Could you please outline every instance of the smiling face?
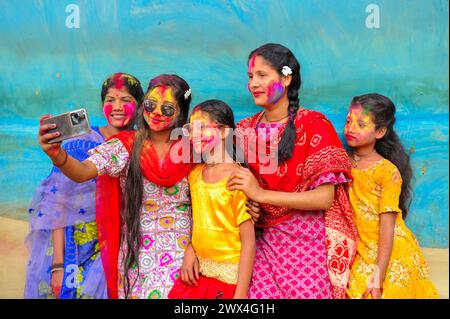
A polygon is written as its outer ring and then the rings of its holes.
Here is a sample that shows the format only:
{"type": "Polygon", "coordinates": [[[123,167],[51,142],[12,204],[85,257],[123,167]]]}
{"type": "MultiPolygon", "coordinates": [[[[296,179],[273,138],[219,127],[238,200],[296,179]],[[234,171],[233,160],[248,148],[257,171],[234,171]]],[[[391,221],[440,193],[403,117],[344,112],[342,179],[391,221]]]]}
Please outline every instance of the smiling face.
{"type": "Polygon", "coordinates": [[[249,79],[248,88],[254,99],[255,105],[264,106],[276,104],[286,93],[286,88],[289,84],[289,81],[287,77],[282,77],[262,56],[253,55],[249,61],[248,72],[249,79]]]}
{"type": "Polygon", "coordinates": [[[178,120],[180,112],[176,102],[173,96],[172,88],[164,86],[157,86],[145,95],[143,103],[144,109],[143,117],[152,131],[163,131],[174,127],[178,120]]]}
{"type": "Polygon", "coordinates": [[[136,101],[134,97],[124,88],[120,89],[114,88],[109,88],[108,92],[105,97],[103,104],[103,111],[106,118],[109,124],[110,125],[115,128],[122,128],[129,124],[132,120],[135,113],[136,107],[136,101]]]}
{"type": "Polygon", "coordinates": [[[212,121],[208,114],[198,111],[194,110],[190,117],[189,128],[189,135],[193,145],[194,151],[199,154],[204,154],[202,153],[208,152],[214,148],[218,145],[222,138],[221,130],[221,126],[216,123],[212,121]]]}
{"type": "Polygon", "coordinates": [[[370,112],[365,108],[358,104],[351,106],[347,115],[346,122],[344,130],[345,138],[349,146],[355,148],[369,145],[374,144],[376,140],[384,136],[383,130],[376,130],[376,127],[370,112]]]}

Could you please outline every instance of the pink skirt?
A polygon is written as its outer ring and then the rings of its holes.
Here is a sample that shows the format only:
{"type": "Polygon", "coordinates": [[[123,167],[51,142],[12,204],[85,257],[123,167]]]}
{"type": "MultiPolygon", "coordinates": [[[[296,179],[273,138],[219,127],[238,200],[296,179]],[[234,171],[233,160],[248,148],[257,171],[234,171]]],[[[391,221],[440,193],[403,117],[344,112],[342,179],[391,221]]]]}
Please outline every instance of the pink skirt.
{"type": "Polygon", "coordinates": [[[252,299],[332,299],[332,288],[327,269],[327,256],[325,236],[325,220],[323,211],[307,212],[294,214],[291,218],[271,227],[262,229],[262,233],[257,233],[256,244],[256,255],[252,281],[249,291],[248,297],[252,299]]]}

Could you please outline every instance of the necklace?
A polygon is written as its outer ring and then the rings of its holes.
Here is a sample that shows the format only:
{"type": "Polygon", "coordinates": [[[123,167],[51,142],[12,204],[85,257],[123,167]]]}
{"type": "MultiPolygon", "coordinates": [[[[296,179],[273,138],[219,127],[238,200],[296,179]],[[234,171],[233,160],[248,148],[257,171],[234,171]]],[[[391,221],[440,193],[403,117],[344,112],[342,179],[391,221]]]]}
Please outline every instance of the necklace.
{"type": "Polygon", "coordinates": [[[289,114],[279,119],[273,120],[271,120],[267,119],[266,114],[267,113],[264,113],[264,117],[267,122],[271,123],[276,122],[278,122],[288,117],[289,115],[289,114]]]}
{"type": "Polygon", "coordinates": [[[356,152],[353,154],[353,157],[355,162],[358,162],[365,158],[369,157],[371,155],[376,152],[376,149],[373,149],[372,152],[371,152],[367,154],[361,155],[357,155],[356,152]]]}

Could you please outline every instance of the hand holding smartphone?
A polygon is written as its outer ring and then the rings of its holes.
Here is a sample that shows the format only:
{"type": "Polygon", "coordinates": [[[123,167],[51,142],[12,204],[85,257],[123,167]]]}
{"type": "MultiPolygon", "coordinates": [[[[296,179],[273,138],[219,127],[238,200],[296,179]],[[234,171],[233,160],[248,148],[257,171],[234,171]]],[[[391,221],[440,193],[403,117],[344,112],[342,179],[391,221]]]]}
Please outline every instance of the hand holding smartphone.
{"type": "Polygon", "coordinates": [[[49,118],[43,120],[43,124],[56,124],[56,128],[48,131],[46,133],[60,132],[60,135],[57,137],[48,141],[49,144],[57,143],[71,138],[81,136],[90,133],[91,129],[87,112],[84,108],[72,111],[49,118]]]}

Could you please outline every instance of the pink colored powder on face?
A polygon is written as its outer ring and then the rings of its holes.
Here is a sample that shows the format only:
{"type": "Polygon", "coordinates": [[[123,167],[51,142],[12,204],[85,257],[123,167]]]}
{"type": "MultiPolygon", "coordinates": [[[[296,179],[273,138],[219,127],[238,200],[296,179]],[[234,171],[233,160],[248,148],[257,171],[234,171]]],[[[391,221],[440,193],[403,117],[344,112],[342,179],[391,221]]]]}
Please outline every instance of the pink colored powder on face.
{"type": "Polygon", "coordinates": [[[268,103],[272,104],[276,104],[281,98],[283,95],[285,90],[281,82],[271,82],[267,87],[267,91],[268,103]]]}
{"type": "Polygon", "coordinates": [[[126,103],[124,106],[124,111],[126,115],[126,120],[125,118],[123,122],[122,125],[123,126],[129,123],[131,119],[132,119],[135,112],[136,106],[134,102],[129,102],[131,103],[126,103]]]}
{"type": "Polygon", "coordinates": [[[105,116],[108,121],[109,119],[109,117],[111,113],[113,108],[112,104],[105,104],[103,110],[105,116]]]}
{"type": "Polygon", "coordinates": [[[112,79],[116,89],[121,90],[123,88],[124,84],[124,80],[122,76],[122,73],[116,73],[112,79]]]}

